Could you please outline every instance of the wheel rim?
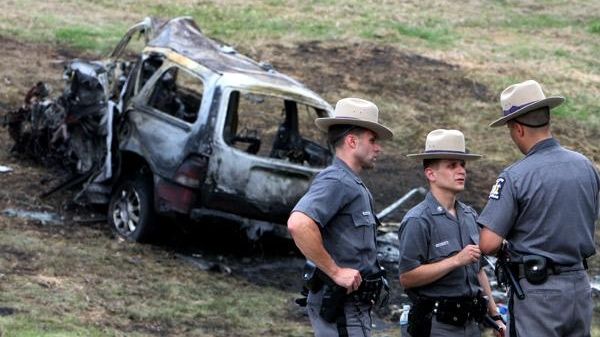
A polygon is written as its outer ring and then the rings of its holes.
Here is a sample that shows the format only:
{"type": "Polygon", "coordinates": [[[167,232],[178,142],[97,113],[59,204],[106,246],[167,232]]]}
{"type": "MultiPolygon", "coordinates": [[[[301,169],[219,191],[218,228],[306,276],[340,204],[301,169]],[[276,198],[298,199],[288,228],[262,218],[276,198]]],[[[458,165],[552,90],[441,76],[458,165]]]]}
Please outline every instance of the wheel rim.
{"type": "Polygon", "coordinates": [[[120,192],[118,200],[115,201],[113,212],[112,211],[113,222],[116,229],[121,235],[127,236],[131,236],[133,232],[137,229],[140,223],[141,207],[141,203],[140,198],[136,190],[131,186],[125,186],[120,192]]]}

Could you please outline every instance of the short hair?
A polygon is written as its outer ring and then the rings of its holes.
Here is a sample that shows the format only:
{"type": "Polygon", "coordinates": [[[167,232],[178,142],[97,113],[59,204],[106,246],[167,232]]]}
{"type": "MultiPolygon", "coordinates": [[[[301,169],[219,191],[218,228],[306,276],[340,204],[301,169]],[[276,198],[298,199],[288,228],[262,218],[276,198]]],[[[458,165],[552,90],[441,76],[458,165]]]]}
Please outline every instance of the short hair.
{"type": "Polygon", "coordinates": [[[439,158],[435,158],[431,159],[423,159],[423,169],[424,169],[435,166],[442,160],[439,158]]]}
{"type": "Polygon", "coordinates": [[[522,125],[533,128],[537,128],[545,126],[549,124],[550,120],[550,111],[549,107],[542,107],[528,112],[523,115],[518,117],[514,119],[515,122],[522,125]]]}
{"type": "Polygon", "coordinates": [[[332,147],[337,148],[342,145],[345,136],[349,134],[360,135],[366,131],[367,129],[358,126],[341,124],[342,125],[333,125],[329,127],[328,132],[328,142],[332,147]]]}

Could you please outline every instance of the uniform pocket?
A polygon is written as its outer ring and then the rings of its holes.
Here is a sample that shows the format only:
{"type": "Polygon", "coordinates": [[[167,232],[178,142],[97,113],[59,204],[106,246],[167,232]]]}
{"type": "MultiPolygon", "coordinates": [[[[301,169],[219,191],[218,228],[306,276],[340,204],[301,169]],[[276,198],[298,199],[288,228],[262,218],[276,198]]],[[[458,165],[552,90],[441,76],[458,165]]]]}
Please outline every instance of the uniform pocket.
{"type": "Polygon", "coordinates": [[[352,216],[353,222],[355,229],[356,234],[355,239],[357,240],[353,243],[358,250],[369,250],[374,249],[375,242],[375,238],[374,231],[375,221],[371,213],[366,214],[362,213],[353,213],[352,216]]]}

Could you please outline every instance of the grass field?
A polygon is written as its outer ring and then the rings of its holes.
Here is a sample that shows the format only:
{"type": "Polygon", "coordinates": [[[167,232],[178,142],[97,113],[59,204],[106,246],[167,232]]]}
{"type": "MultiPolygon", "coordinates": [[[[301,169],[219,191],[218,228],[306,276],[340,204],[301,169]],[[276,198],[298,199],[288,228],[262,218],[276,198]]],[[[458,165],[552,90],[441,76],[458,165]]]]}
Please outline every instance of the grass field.
{"type": "MultiPolygon", "coordinates": [[[[21,56],[6,49],[0,55],[0,103],[19,105],[26,90],[38,80],[52,81],[59,86],[60,67],[53,58],[64,54],[95,58],[106,56],[128,27],[148,16],[192,16],[207,35],[225,41],[251,57],[262,56],[317,89],[331,103],[344,96],[359,96],[374,100],[381,109],[381,117],[397,134],[388,151],[402,154],[420,151],[426,131],[439,127],[463,129],[471,151],[484,154],[479,177],[486,189],[500,168],[521,156],[508,140],[505,129],[488,129],[487,124],[499,116],[498,95],[508,84],[532,78],[542,83],[547,95],[565,95],[568,101],[555,111],[554,132],[561,142],[600,162],[600,60],[600,1],[468,0],[464,1],[318,0],[299,1],[187,0],[60,1],[4,0],[0,2],[0,38],[24,49],[21,56]],[[327,78],[341,81],[323,84],[324,80],[296,69],[327,71],[327,62],[348,62],[348,70],[338,65],[327,78]],[[361,66],[350,61],[360,58],[363,48],[386,62],[361,66]],[[327,53],[286,58],[285,53],[294,53],[298,45],[327,53]],[[400,59],[417,60],[413,68],[384,69],[398,65],[400,59]],[[10,54],[11,64],[3,61],[10,54]],[[382,83],[366,85],[365,81],[382,83]]],[[[113,237],[105,228],[73,225],[50,227],[0,216],[0,336],[310,336],[307,320],[296,315],[291,302],[298,290],[262,287],[240,278],[202,271],[180,261],[170,249],[126,243],[113,237]]],[[[6,207],[33,207],[58,210],[59,204],[46,204],[27,192],[39,191],[38,182],[48,175],[41,167],[30,167],[8,156],[9,138],[0,128],[0,164],[10,164],[16,171],[12,176],[0,175],[0,210],[6,207]]],[[[376,332],[376,337],[399,336],[397,329],[376,332]]],[[[594,327],[593,336],[600,336],[600,328],[594,327]]]]}

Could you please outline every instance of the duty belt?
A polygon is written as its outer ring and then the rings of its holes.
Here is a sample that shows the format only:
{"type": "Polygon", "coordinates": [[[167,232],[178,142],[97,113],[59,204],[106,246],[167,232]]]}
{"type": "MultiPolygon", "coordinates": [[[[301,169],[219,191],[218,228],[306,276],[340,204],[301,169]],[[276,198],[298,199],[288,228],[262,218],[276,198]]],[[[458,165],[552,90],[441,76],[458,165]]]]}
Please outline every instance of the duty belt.
{"type": "Polygon", "coordinates": [[[468,320],[482,321],[487,311],[487,299],[480,294],[476,296],[470,297],[421,297],[415,302],[415,306],[421,306],[423,312],[432,312],[440,322],[457,326],[463,326],[468,320]]]}
{"type": "MultiPolygon", "coordinates": [[[[582,262],[570,265],[562,265],[553,263],[549,259],[548,264],[545,269],[546,276],[555,275],[559,275],[563,273],[584,270],[586,270],[586,263],[582,262]]],[[[527,273],[528,267],[526,263],[520,262],[509,262],[509,267],[514,274],[518,279],[525,278],[527,277],[527,273]]],[[[528,269],[534,268],[535,271],[535,266],[531,267],[528,269]]],[[[545,272],[541,270],[539,270],[543,273],[545,272]]]]}

